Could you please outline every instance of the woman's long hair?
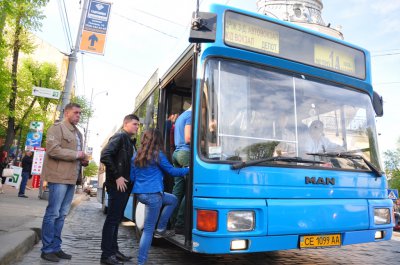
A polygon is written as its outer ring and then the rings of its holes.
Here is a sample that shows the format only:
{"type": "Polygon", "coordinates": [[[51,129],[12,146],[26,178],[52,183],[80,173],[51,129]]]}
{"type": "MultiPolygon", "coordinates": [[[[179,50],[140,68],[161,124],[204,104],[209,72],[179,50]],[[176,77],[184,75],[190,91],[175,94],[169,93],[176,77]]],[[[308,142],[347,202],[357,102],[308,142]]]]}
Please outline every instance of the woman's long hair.
{"type": "Polygon", "coordinates": [[[144,167],[148,165],[152,160],[158,162],[158,159],[160,151],[164,151],[163,145],[163,141],[162,136],[160,130],[156,129],[147,129],[143,134],[141,141],[141,145],[138,150],[137,155],[134,161],[135,166],[144,167]]]}

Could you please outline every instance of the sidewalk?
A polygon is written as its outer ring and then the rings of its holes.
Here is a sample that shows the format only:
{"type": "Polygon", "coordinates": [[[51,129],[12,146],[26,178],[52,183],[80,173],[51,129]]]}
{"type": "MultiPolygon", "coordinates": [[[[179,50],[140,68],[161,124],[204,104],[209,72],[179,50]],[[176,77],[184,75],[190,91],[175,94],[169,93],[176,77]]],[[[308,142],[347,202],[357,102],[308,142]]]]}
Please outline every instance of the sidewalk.
{"type": "MultiPolygon", "coordinates": [[[[13,261],[21,257],[33,247],[40,239],[42,219],[47,205],[47,201],[38,198],[39,193],[38,189],[26,190],[26,194],[29,198],[20,198],[17,196],[18,192],[16,189],[7,185],[3,185],[4,194],[0,194],[0,265],[5,265],[12,264],[13,261]]],[[[75,194],[72,206],[73,207],[80,203],[80,201],[88,198],[84,192],[83,194],[75,194]]]]}
{"type": "Polygon", "coordinates": [[[392,238],[392,240],[399,241],[400,241],[400,232],[398,231],[393,231],[392,238]]]}

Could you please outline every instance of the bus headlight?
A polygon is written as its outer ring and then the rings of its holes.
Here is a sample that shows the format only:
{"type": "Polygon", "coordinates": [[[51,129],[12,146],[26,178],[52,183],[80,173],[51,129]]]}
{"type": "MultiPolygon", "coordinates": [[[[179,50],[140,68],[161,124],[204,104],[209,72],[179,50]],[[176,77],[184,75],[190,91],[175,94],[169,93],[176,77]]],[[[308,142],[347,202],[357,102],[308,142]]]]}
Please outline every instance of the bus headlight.
{"type": "Polygon", "coordinates": [[[377,225],[386,224],[390,224],[391,220],[390,216],[390,212],[389,208],[375,208],[374,211],[374,223],[377,225]]]}
{"type": "Polygon", "coordinates": [[[242,231],[249,231],[254,230],[255,222],[255,212],[253,211],[231,211],[228,213],[227,230],[230,231],[235,231],[233,232],[242,231]]]}

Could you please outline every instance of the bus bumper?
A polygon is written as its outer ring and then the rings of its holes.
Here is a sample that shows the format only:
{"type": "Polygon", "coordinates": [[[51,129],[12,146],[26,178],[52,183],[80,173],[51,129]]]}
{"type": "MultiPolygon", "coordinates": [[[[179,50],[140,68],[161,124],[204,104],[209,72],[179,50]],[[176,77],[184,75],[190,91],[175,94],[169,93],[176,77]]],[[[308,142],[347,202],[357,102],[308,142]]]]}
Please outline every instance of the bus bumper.
{"type": "MultiPolygon", "coordinates": [[[[192,251],[194,252],[208,254],[222,254],[263,252],[293,249],[299,249],[300,235],[267,236],[251,237],[240,236],[232,237],[213,237],[196,234],[193,234],[193,246],[192,251]],[[247,249],[241,250],[232,250],[231,245],[233,240],[243,240],[247,241],[247,249]]],[[[355,231],[350,231],[341,233],[342,242],[342,246],[364,243],[377,242],[388,240],[390,240],[392,236],[392,228],[385,228],[387,229],[355,231]],[[382,239],[375,239],[375,233],[378,231],[382,231],[384,236],[382,239]]]]}

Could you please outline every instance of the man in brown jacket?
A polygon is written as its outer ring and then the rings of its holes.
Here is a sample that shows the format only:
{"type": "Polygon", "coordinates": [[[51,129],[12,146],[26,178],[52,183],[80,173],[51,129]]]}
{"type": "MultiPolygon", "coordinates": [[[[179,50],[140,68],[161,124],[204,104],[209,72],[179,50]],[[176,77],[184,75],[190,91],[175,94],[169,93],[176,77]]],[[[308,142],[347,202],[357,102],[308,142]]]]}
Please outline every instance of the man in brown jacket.
{"type": "Polygon", "coordinates": [[[49,193],[48,204],[43,220],[42,229],[42,249],[41,258],[50,261],[57,262],[61,259],[71,259],[71,255],[65,253],[61,248],[61,233],[64,223],[65,218],[69,211],[78,179],[81,179],[81,166],[87,166],[87,156],[82,150],[83,143],[81,134],[76,126],[80,120],[81,110],[80,105],[73,103],[68,103],[65,108],[64,120],[51,126],[48,130],[46,144],[46,152],[42,174],[43,179],[47,181],[49,193]]]}

